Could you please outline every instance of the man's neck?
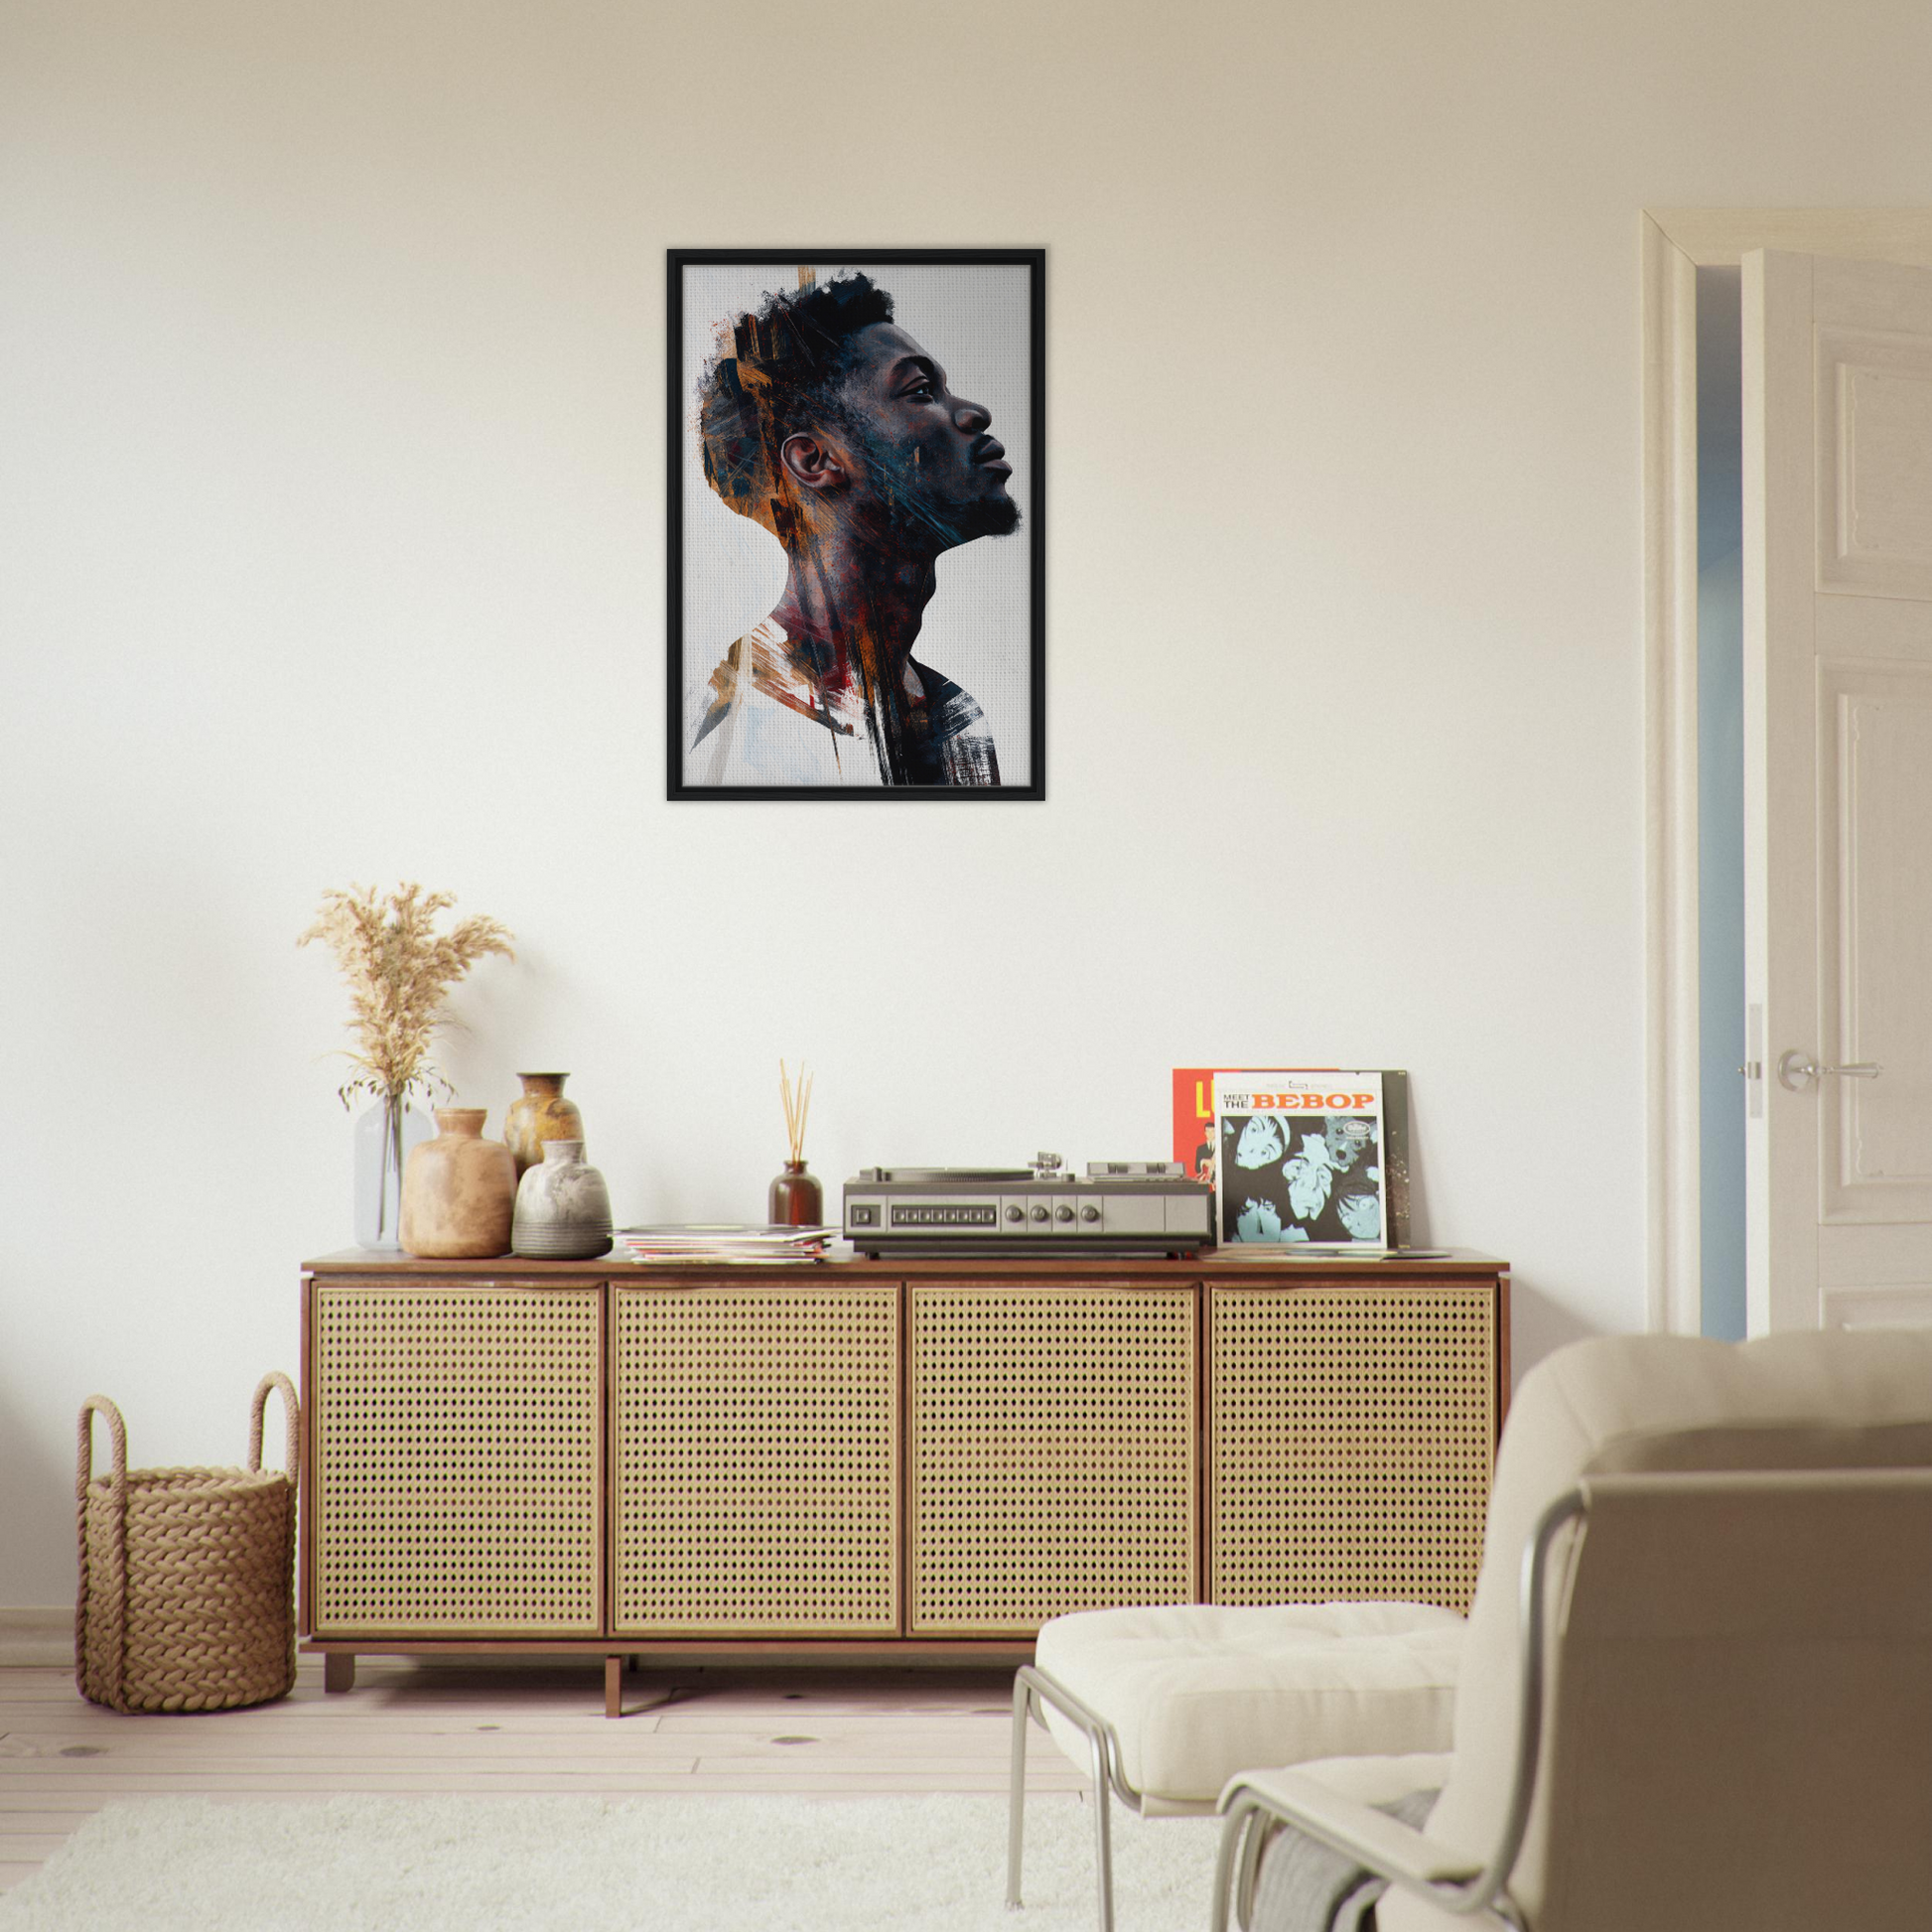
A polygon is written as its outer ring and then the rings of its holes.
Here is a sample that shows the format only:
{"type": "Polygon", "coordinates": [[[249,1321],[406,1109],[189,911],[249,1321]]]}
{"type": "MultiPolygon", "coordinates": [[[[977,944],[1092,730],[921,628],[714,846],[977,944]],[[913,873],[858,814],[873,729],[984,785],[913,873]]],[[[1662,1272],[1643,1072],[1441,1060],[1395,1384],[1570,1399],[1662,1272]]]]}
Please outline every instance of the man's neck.
{"type": "Polygon", "coordinates": [[[895,682],[904,679],[906,661],[921,629],[924,609],[937,589],[933,559],[884,553],[836,531],[815,536],[805,549],[790,553],[784,593],[770,615],[793,646],[809,646],[817,679],[830,687],[863,686],[870,677],[895,682]]]}

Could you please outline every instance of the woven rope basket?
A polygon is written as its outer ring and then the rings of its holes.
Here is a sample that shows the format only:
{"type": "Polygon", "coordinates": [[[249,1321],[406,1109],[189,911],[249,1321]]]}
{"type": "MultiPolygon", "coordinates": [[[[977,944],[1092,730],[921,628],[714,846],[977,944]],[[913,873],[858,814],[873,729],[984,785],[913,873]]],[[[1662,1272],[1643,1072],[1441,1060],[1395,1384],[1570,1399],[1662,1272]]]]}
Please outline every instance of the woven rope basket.
{"type": "Polygon", "coordinates": [[[186,1712],[224,1709],[265,1702],[288,1693],[296,1677],[293,1576],[300,1434],[297,1395],[286,1375],[270,1373],[254,1391],[247,1467],[184,1467],[128,1470],[124,1420],[110,1399],[91,1395],[79,1410],[77,1478],[79,1573],[75,1640],[76,1686],[87,1700],[124,1712],[186,1712]],[[287,1424],[287,1470],[263,1470],[261,1463],[265,1403],[271,1389],[281,1390],[287,1424]],[[92,1473],[92,1416],[105,1416],[112,1439],[112,1471],[98,1477],[92,1473]]]}

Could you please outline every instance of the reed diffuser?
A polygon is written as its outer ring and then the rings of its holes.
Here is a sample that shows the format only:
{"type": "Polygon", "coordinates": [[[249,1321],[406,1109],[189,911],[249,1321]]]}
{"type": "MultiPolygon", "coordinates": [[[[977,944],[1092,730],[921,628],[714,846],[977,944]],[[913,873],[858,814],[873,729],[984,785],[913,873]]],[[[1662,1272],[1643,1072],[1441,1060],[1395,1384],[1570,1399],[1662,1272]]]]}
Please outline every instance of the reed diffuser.
{"type": "Polygon", "coordinates": [[[795,1084],[782,1058],[780,1062],[780,1088],[789,1152],[782,1173],[771,1181],[767,1198],[768,1222],[774,1226],[818,1226],[823,1224],[823,1194],[820,1180],[807,1172],[803,1148],[813,1080],[801,1061],[799,1078],[795,1084]]]}

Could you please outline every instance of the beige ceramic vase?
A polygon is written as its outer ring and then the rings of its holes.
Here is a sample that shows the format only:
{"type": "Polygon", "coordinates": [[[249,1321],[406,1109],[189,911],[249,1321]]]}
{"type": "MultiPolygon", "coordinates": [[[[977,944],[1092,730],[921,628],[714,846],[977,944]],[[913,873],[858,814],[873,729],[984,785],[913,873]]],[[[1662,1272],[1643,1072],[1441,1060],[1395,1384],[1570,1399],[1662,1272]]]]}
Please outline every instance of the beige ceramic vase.
{"type": "Polygon", "coordinates": [[[509,1252],[516,1183],[515,1164],[506,1146],[481,1138],[487,1110],[455,1108],[436,1110],[438,1136],[410,1151],[404,1174],[399,1239],[404,1252],[422,1258],[484,1258],[509,1252]]]}
{"type": "Polygon", "coordinates": [[[504,1141],[512,1155],[518,1177],[544,1160],[543,1143],[558,1140],[584,1141],[583,1119],[576,1103],[562,1096],[567,1073],[519,1073],[523,1094],[510,1105],[505,1118],[504,1141]]]}

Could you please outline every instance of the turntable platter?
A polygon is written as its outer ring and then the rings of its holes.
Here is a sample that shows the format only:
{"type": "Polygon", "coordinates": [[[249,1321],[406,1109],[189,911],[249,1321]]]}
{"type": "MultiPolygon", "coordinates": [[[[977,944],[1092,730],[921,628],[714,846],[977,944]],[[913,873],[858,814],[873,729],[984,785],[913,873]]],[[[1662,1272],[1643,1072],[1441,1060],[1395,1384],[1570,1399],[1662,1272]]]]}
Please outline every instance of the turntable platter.
{"type": "Polygon", "coordinates": [[[1034,1178],[1031,1169],[900,1168],[875,1171],[879,1178],[892,1181],[937,1184],[962,1181],[1025,1181],[1034,1178]]]}

